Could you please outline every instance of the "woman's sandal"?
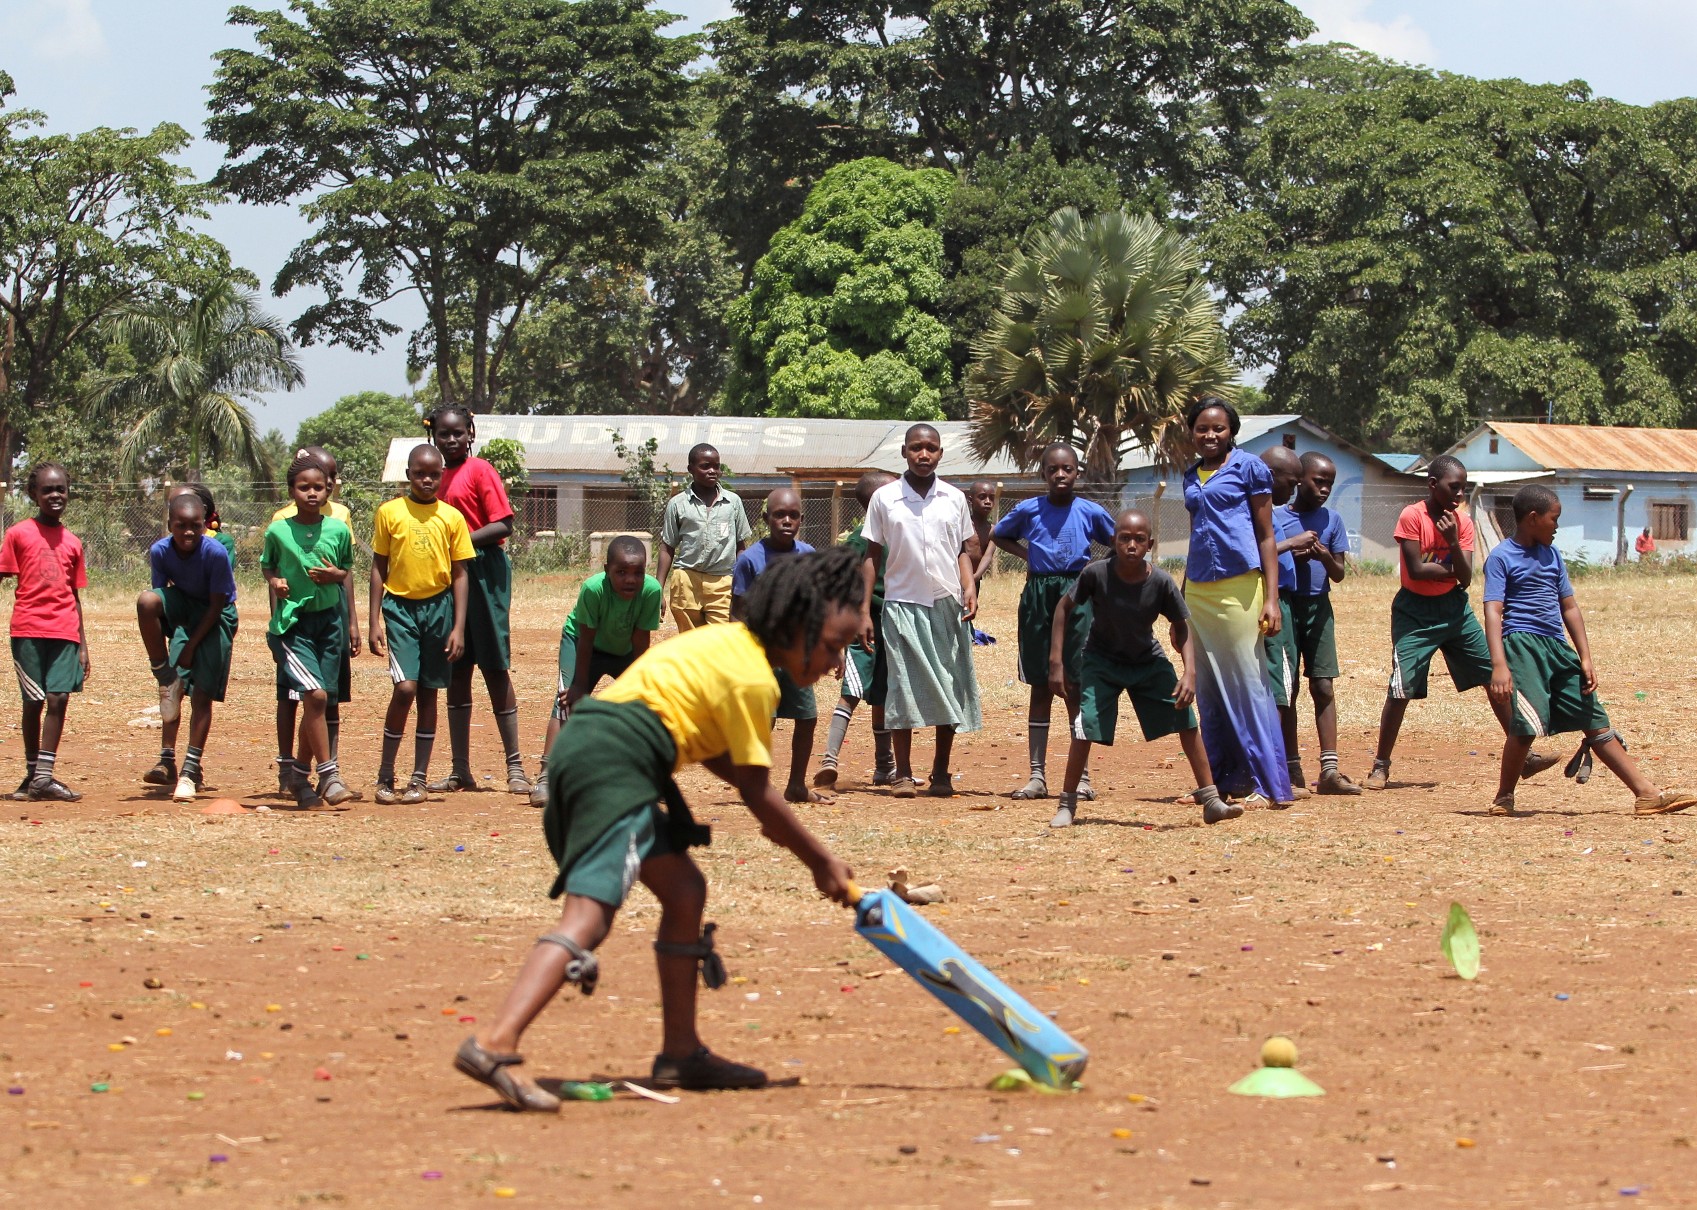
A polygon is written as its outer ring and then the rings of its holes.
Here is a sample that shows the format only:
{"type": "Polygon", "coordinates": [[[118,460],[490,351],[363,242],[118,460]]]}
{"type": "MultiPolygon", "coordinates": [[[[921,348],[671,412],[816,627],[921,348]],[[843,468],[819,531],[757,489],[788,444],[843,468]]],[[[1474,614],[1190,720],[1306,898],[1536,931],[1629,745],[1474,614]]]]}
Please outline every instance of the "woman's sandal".
{"type": "Polygon", "coordinates": [[[524,1060],[519,1054],[500,1054],[487,1051],[478,1044],[474,1036],[468,1036],[459,1047],[454,1058],[454,1065],[457,1070],[497,1092],[506,1103],[518,1110],[532,1112],[558,1112],[562,1104],[559,1098],[532,1084],[522,1083],[507,1069],[522,1064],[524,1060]]]}

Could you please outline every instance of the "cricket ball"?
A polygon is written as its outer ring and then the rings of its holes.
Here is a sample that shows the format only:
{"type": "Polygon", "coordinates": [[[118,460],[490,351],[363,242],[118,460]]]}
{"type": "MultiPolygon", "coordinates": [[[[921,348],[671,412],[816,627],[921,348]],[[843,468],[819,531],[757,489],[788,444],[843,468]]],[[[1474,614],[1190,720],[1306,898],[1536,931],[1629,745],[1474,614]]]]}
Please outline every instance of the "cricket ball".
{"type": "Polygon", "coordinates": [[[1265,1067],[1293,1068],[1296,1064],[1298,1054],[1296,1046],[1292,1040],[1282,1035],[1276,1035],[1266,1040],[1261,1049],[1261,1062],[1265,1067]]]}

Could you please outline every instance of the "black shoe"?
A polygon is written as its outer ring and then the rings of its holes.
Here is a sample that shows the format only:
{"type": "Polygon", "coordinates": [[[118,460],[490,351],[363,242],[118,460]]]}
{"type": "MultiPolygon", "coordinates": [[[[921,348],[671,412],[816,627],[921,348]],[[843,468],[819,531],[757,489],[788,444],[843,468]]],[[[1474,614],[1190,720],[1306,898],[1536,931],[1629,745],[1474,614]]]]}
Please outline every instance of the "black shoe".
{"type": "Polygon", "coordinates": [[[178,771],[175,762],[162,759],[141,777],[144,784],[163,787],[175,786],[178,779],[178,771]]]}
{"type": "Polygon", "coordinates": [[[662,1088],[676,1088],[693,1091],[750,1089],[764,1087],[768,1081],[766,1074],[757,1068],[737,1063],[714,1054],[703,1045],[687,1058],[679,1059],[659,1055],[654,1059],[650,1084],[662,1088]]]}
{"type": "Polygon", "coordinates": [[[61,782],[48,776],[38,775],[28,783],[26,794],[29,801],[49,801],[72,802],[80,801],[82,797],[80,793],[73,791],[61,782]]]}
{"type": "Polygon", "coordinates": [[[436,782],[429,783],[426,788],[433,793],[450,793],[464,791],[475,791],[479,788],[473,774],[462,772],[453,772],[436,782]]]}

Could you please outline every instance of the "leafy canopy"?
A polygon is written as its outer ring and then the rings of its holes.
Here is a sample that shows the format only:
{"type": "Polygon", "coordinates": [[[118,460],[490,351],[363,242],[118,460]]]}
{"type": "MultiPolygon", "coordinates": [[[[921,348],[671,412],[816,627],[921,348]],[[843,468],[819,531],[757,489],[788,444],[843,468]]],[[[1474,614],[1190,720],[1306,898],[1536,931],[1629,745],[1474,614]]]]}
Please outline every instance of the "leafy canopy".
{"type": "Polygon", "coordinates": [[[421,443],[425,440],[420,411],[414,401],[406,397],[377,391],[365,391],[341,397],[325,410],[303,420],[296,433],[295,449],[314,444],[330,450],[337,456],[339,477],[346,483],[374,486],[381,482],[384,463],[392,438],[409,436],[421,443]]]}
{"type": "Polygon", "coordinates": [[[885,160],[868,157],[830,170],[811,193],[800,217],[780,231],[756,266],[752,290],[732,304],[729,315],[736,365],[727,389],[728,410],[739,413],[850,418],[940,419],[943,391],[952,380],[948,356],[950,333],[936,313],[944,284],[939,222],[954,187],[953,174],[934,169],[910,170],[885,160]]]}

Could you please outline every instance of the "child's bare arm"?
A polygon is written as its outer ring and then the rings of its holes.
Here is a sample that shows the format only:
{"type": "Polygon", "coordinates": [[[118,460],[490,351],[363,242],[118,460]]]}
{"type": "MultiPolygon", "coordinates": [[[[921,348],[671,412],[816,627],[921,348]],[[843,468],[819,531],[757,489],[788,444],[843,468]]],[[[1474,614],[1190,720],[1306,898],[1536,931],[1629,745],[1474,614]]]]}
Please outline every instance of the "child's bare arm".
{"type": "Polygon", "coordinates": [[[386,641],[381,619],[381,602],[388,571],[388,556],[374,554],[369,589],[368,636],[371,654],[381,656],[386,655],[386,641]]]}
{"type": "Polygon", "coordinates": [[[79,590],[73,587],[72,591],[78,614],[79,630],[79,659],[85,679],[91,674],[92,664],[86,634],[83,607],[79,590]]]}
{"type": "Polygon", "coordinates": [[[851,904],[848,888],[853,879],[852,869],[828,850],[798,819],[772,783],[768,766],[733,765],[725,754],[703,762],[704,767],[737,789],[742,800],[761,825],[762,832],[768,839],[793,853],[809,869],[820,892],[833,901],[846,905],[851,904]]]}
{"type": "Polygon", "coordinates": [[[1487,688],[1491,700],[1499,705],[1507,705],[1513,698],[1513,678],[1507,662],[1502,630],[1503,614],[1503,601],[1486,601],[1484,605],[1485,632],[1492,663],[1492,676],[1487,688]]]}
{"type": "Polygon", "coordinates": [[[1574,595],[1561,598],[1560,605],[1563,621],[1580,661],[1583,676],[1582,691],[1588,694],[1595,693],[1598,683],[1591,657],[1583,615],[1574,595]]]}
{"type": "Polygon", "coordinates": [[[453,561],[451,579],[454,609],[454,625],[444,650],[451,662],[456,661],[464,654],[464,631],[469,592],[469,580],[466,560],[453,561]]]}
{"type": "Polygon", "coordinates": [[[1062,595],[1053,615],[1052,634],[1049,658],[1049,689],[1055,696],[1067,697],[1064,650],[1071,616],[1076,606],[1072,593],[1062,595]]]}
{"type": "Polygon", "coordinates": [[[589,693],[590,670],[594,653],[595,628],[579,625],[576,640],[576,666],[572,682],[565,695],[565,705],[569,709],[589,693]]]}
{"type": "Polygon", "coordinates": [[[1195,665],[1194,634],[1186,619],[1171,619],[1169,636],[1179,652],[1183,666],[1175,694],[1175,705],[1182,709],[1191,705],[1195,702],[1195,665]]]}

